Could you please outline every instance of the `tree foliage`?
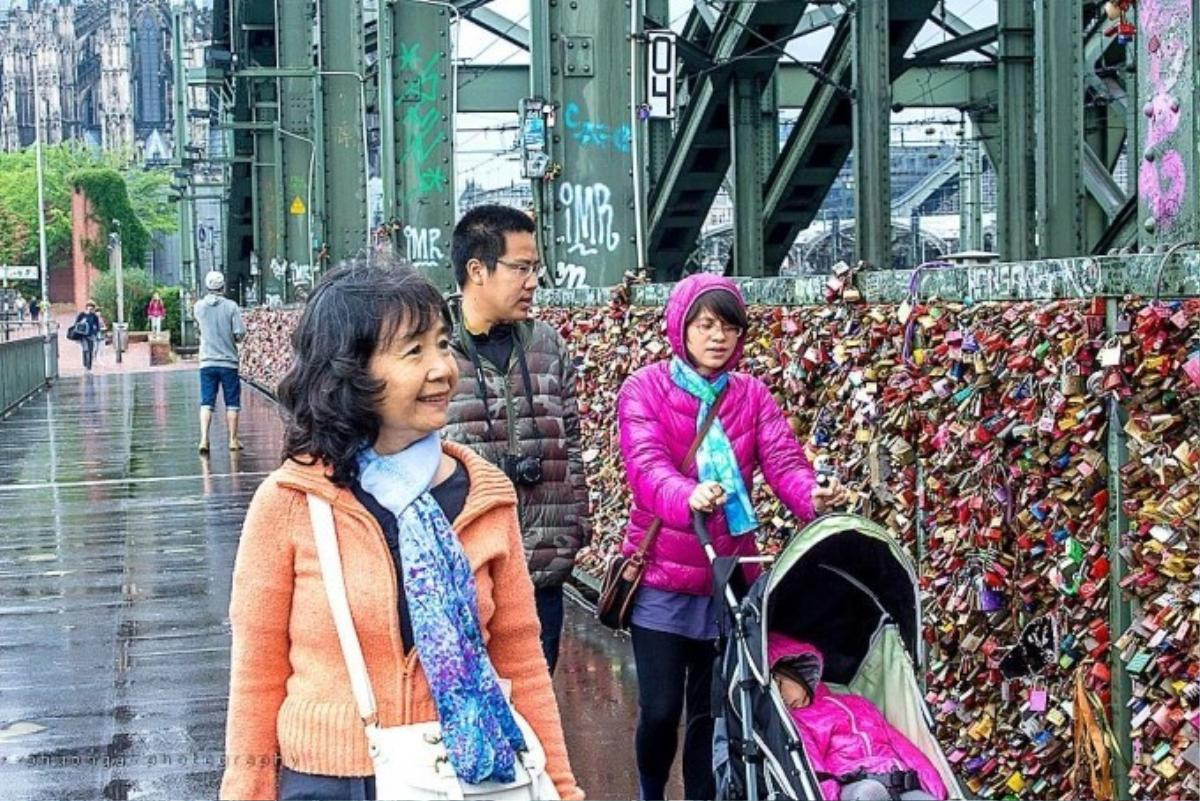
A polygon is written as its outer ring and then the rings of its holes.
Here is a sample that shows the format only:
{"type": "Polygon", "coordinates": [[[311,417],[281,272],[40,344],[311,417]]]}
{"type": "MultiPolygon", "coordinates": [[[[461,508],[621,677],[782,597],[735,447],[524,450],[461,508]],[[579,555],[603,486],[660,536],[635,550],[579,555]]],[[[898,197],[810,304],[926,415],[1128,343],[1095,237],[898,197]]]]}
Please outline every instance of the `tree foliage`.
{"type": "MultiPolygon", "coordinates": [[[[178,344],[179,336],[181,301],[179,287],[155,287],[149,274],[140,268],[123,269],[123,286],[125,297],[125,312],[130,331],[148,330],[150,327],[146,312],[152,293],[158,291],[164,303],[167,315],[164,321],[164,330],[171,333],[172,341],[178,344]]],[[[115,275],[110,272],[101,276],[92,287],[92,297],[97,303],[104,319],[110,323],[117,320],[116,287],[115,275]]]]}
{"type": "MultiPolygon", "coordinates": [[[[92,197],[94,216],[101,225],[103,239],[89,248],[89,256],[98,268],[107,269],[105,245],[112,219],[122,219],[126,264],[141,264],[153,233],[170,233],[176,229],[174,206],[166,198],[171,175],[168,169],[144,170],[121,152],[100,152],[73,141],[43,147],[47,256],[51,268],[69,262],[71,245],[71,197],[74,187],[81,182],[100,194],[92,197]]],[[[39,260],[36,166],[35,148],[31,147],[21,151],[0,154],[0,264],[37,264],[39,260]]]]}

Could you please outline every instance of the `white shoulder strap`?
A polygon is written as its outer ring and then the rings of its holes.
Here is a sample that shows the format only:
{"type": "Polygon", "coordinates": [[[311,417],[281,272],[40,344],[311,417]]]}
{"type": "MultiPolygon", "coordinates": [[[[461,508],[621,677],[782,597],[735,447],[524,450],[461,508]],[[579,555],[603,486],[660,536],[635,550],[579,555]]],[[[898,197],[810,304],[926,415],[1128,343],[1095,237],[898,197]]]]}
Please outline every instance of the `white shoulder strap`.
{"type": "Polygon", "coordinates": [[[354,626],[347,598],[332,509],[328,502],[312,494],[307,495],[311,523],[328,600],[337,631],[358,709],[365,725],[376,725],[376,705],[360,644],[354,626]]]}

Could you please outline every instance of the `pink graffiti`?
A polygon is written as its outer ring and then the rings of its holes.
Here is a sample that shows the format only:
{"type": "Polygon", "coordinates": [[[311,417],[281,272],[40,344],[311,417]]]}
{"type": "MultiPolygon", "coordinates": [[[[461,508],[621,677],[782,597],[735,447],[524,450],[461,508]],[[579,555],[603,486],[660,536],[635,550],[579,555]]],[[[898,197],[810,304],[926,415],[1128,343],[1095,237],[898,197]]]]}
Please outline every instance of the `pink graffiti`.
{"type": "Polygon", "coordinates": [[[1183,157],[1177,149],[1166,146],[1178,130],[1181,120],[1181,102],[1172,93],[1187,67],[1189,60],[1189,46],[1186,38],[1190,35],[1191,2],[1175,0],[1144,0],[1139,5],[1139,39],[1144,40],[1148,59],[1148,86],[1150,98],[1142,110],[1148,119],[1146,148],[1138,179],[1139,195],[1149,208],[1159,229],[1169,228],[1180,213],[1186,192],[1187,176],[1183,157]]]}

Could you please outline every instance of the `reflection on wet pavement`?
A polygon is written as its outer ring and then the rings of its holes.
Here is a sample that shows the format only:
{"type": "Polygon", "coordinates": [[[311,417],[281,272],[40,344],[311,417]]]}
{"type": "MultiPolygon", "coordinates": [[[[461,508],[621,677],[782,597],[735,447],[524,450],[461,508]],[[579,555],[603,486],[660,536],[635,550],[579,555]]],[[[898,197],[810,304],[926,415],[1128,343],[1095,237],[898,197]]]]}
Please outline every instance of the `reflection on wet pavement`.
{"type": "Polygon", "coordinates": [[[230,454],[224,432],[214,432],[214,454],[206,461],[197,456],[196,372],[66,377],[0,424],[0,597],[0,787],[8,798],[181,798],[214,796],[220,774],[228,677],[228,602],[232,564],[244,511],[262,476],[276,465],[281,428],[274,406],[250,390],[243,392],[245,453],[230,454]]]}
{"type": "MultiPolygon", "coordinates": [[[[561,655],[554,679],[570,759],[579,783],[590,799],[638,798],[638,784],[633,742],[637,711],[637,684],[631,643],[628,636],[615,634],[597,623],[591,611],[572,601],[568,593],[561,655]]],[[[667,790],[668,798],[683,798],[678,755],[667,790]]]]}
{"type": "MultiPolygon", "coordinates": [[[[232,566],[245,509],[262,478],[278,464],[282,427],[273,403],[249,387],[243,391],[242,453],[229,453],[221,414],[214,421],[212,456],[198,457],[197,376],[193,371],[65,377],[0,424],[0,720],[0,785],[4,798],[153,799],[215,797],[220,778],[228,684],[229,635],[227,617],[232,566]]],[[[630,642],[601,627],[579,605],[568,603],[562,655],[555,681],[572,762],[581,785],[593,798],[633,798],[638,793],[633,752],[636,687],[630,642]]],[[[670,793],[682,795],[677,777],[670,793]]]]}

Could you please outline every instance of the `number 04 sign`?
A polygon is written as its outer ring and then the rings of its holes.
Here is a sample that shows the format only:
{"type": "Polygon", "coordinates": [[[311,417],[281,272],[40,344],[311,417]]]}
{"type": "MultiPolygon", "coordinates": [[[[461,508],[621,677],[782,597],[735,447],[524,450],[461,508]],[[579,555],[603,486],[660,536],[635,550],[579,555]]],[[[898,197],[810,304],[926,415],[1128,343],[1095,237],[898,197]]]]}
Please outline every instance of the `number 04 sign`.
{"type": "Polygon", "coordinates": [[[676,97],[676,34],[670,30],[646,30],[645,34],[647,42],[647,86],[646,93],[650,118],[671,118],[675,117],[676,97]]]}

